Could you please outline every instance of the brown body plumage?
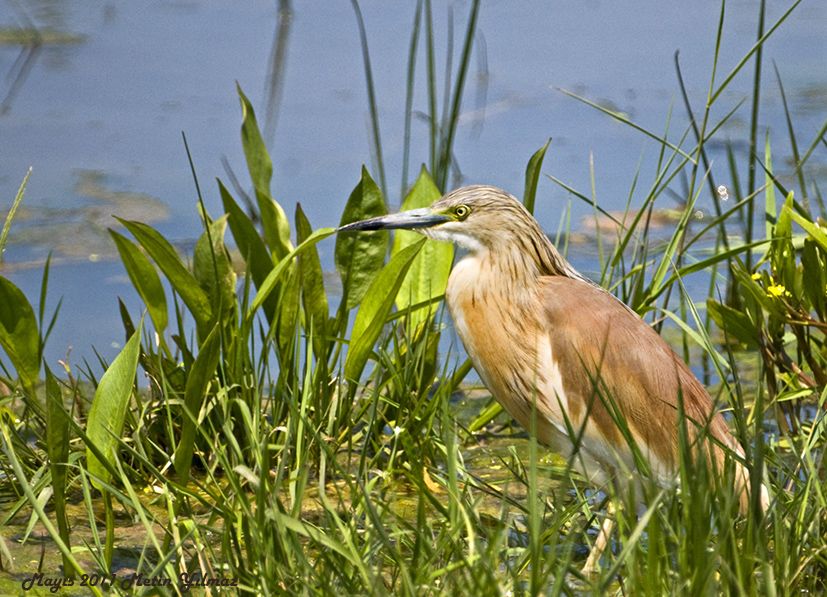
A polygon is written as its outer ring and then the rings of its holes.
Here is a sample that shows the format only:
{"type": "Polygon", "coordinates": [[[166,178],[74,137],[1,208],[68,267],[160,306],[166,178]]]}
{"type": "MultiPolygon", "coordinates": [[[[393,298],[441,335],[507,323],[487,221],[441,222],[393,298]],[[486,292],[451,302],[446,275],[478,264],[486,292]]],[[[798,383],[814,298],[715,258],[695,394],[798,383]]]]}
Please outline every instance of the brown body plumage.
{"type": "MultiPolygon", "coordinates": [[[[445,298],[457,331],[475,367],[491,393],[520,424],[531,429],[532,409],[536,407],[537,439],[570,458],[575,468],[599,486],[626,477],[637,468],[632,445],[636,446],[655,480],[666,485],[676,477],[679,454],[679,400],[682,404],[690,440],[717,470],[723,470],[725,447],[739,455],[744,454],[702,384],[656,332],[622,302],[581,276],[557,251],[531,215],[515,198],[498,188],[472,185],[448,194],[430,208],[370,220],[346,227],[354,229],[413,228],[436,240],[455,241],[469,251],[454,267],[449,280],[445,298]],[[632,434],[625,438],[623,427],[632,434]]],[[[584,570],[593,570],[611,531],[611,523],[604,526],[584,570]]],[[[748,471],[736,461],[736,480],[744,509],[747,503],[748,471]]]]}

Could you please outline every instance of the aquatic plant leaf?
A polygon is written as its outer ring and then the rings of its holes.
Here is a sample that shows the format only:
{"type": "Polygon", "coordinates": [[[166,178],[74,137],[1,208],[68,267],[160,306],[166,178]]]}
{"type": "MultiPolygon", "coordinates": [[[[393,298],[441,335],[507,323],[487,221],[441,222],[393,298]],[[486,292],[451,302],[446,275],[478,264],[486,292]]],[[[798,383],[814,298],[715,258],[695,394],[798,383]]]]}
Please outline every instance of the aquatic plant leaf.
{"type": "Polygon", "coordinates": [[[776,276],[787,289],[798,294],[801,289],[796,287],[797,267],[795,258],[796,254],[793,244],[792,233],[792,220],[790,215],[793,204],[793,193],[789,192],[772,231],[769,255],[773,270],[776,276]]]}
{"type": "MultiPolygon", "coordinates": [[[[140,330],[142,326],[139,327],[107,369],[98,383],[87,421],[86,432],[89,441],[94,444],[102,456],[109,459],[113,458],[122,432],[127,408],[134,385],[140,346],[140,330]]],[[[91,449],[87,448],[87,467],[90,473],[93,486],[102,491],[111,478],[110,470],[99,461],[91,449]]]]}
{"type": "Polygon", "coordinates": [[[179,294],[191,313],[196,322],[200,336],[206,335],[205,330],[209,328],[213,315],[208,295],[200,286],[197,279],[187,268],[172,245],[157,231],[148,225],[139,222],[117,219],[125,226],[157,264],[169,281],[175,291],[179,294]]]}
{"type": "Polygon", "coordinates": [[[790,207],[785,207],[794,221],[802,227],[816,243],[820,246],[822,250],[827,251],[827,231],[819,225],[810,221],[796,212],[790,207]]]}
{"type": "Polygon", "coordinates": [[[223,318],[235,311],[236,299],[236,283],[237,279],[224,243],[224,238],[227,225],[227,216],[225,215],[209,223],[209,235],[206,230],[198,240],[194,249],[193,262],[193,274],[209,298],[214,312],[220,310],[223,318]],[[212,240],[212,249],[209,245],[212,240]]]}
{"type": "MultiPolygon", "coordinates": [[[[265,244],[262,240],[255,226],[246,213],[242,210],[229,192],[222,183],[218,181],[219,190],[225,212],[228,214],[228,223],[237,247],[246,264],[256,288],[260,288],[274,264],[270,254],[265,244]]],[[[272,323],[277,307],[276,296],[272,295],[264,304],[264,313],[269,323],[272,323]]]]}
{"type": "Polygon", "coordinates": [[[550,137],[545,144],[532,155],[527,165],[525,175],[525,186],[523,198],[523,202],[527,210],[532,214],[534,213],[536,194],[539,178],[544,157],[552,139],[550,137]]]}
{"type": "Polygon", "coordinates": [[[483,428],[496,418],[504,409],[501,404],[492,398],[490,402],[482,410],[479,414],[468,426],[469,431],[474,432],[478,431],[483,428]]]}
{"type": "Polygon", "coordinates": [[[18,376],[28,392],[33,391],[38,379],[40,367],[40,339],[38,331],[37,322],[33,309],[22,291],[10,281],[0,275],[0,343],[17,371],[18,376]]]}
{"type": "Polygon", "coordinates": [[[757,334],[758,327],[752,321],[748,315],[742,311],[730,307],[712,299],[707,299],[707,309],[710,316],[719,328],[729,335],[729,337],[736,340],[752,349],[759,346],[757,334]]]}
{"type": "Polygon", "coordinates": [[[253,183],[257,202],[260,212],[266,243],[280,260],[292,250],[289,223],[282,207],[271,197],[270,186],[272,175],[272,162],[260,132],[252,105],[239,86],[236,86],[242,109],[242,121],[241,132],[242,144],[250,176],[253,183]]]}
{"type": "Polygon", "coordinates": [[[292,362],[293,349],[296,333],[299,328],[298,321],[301,284],[299,279],[297,263],[293,260],[285,272],[285,277],[281,285],[278,298],[279,306],[277,325],[277,339],[280,357],[283,363],[292,362]]]}
{"type": "MultiPolygon", "coordinates": [[[[337,236],[335,248],[335,264],[342,280],[343,296],[347,309],[351,309],[360,303],[376,273],[382,268],[388,248],[389,234],[386,230],[377,231],[341,234],[337,236]]],[[[361,178],[349,197],[339,224],[341,226],[354,222],[387,214],[387,209],[381,191],[363,165],[361,178]]]]}
{"type": "Polygon", "coordinates": [[[300,254],[323,239],[328,237],[335,233],[335,229],[329,228],[324,228],[316,231],[297,247],[290,252],[289,254],[279,261],[261,285],[251,303],[246,316],[248,320],[252,318],[255,313],[268,298],[280,282],[281,278],[293,263],[293,258],[298,254],[300,254]]]}
{"type": "MultiPolygon", "coordinates": [[[[320,356],[322,340],[326,332],[327,321],[329,316],[329,306],[324,285],[323,271],[317,250],[314,247],[298,255],[299,277],[302,287],[302,301],[306,318],[305,330],[313,333],[315,355],[320,356]]],[[[295,216],[295,225],[297,233],[297,242],[302,243],[312,234],[312,228],[301,206],[297,205],[295,216]]]]}
{"type": "MultiPolygon", "coordinates": [[[[427,240],[414,260],[397,293],[395,302],[398,309],[403,310],[413,305],[429,301],[444,294],[453,260],[454,249],[451,243],[427,240]]],[[[418,178],[400,207],[402,211],[428,207],[442,195],[424,166],[418,178]]],[[[391,254],[396,255],[404,248],[418,242],[423,237],[414,231],[396,230],[391,254]]],[[[409,317],[411,331],[417,330],[422,322],[427,321],[436,311],[439,305],[435,303],[412,312],[409,317]]]]}
{"type": "Polygon", "coordinates": [[[109,233],[114,241],[122,262],[132,283],[146,306],[157,332],[163,334],[168,324],[168,308],[164,289],[157,271],[150,261],[138,247],[127,238],[113,230],[109,228],[109,233]]]}
{"type": "Polygon", "coordinates": [[[189,478],[190,471],[197,433],[197,420],[206,396],[207,389],[214,376],[218,364],[221,351],[220,331],[218,323],[208,335],[202,344],[199,352],[188,374],[185,388],[184,401],[187,412],[184,416],[181,435],[174,457],[174,467],[182,485],[186,485],[189,478]]]}
{"type": "Polygon", "coordinates": [[[358,382],[374,345],[382,330],[400,287],[415,258],[424,245],[426,238],[401,249],[375,277],[367,291],[355,318],[344,368],[346,378],[358,382]]]}

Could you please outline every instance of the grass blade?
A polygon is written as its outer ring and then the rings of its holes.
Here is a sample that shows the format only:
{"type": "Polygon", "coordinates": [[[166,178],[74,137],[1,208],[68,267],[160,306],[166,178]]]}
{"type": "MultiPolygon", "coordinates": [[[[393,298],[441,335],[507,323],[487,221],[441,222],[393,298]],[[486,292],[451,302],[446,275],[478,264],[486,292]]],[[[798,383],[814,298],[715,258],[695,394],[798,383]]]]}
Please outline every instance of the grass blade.
{"type": "Polygon", "coordinates": [[[525,175],[525,186],[523,198],[523,202],[527,210],[533,214],[535,205],[536,193],[541,169],[545,154],[551,142],[550,137],[545,144],[532,155],[527,165],[525,175]]]}

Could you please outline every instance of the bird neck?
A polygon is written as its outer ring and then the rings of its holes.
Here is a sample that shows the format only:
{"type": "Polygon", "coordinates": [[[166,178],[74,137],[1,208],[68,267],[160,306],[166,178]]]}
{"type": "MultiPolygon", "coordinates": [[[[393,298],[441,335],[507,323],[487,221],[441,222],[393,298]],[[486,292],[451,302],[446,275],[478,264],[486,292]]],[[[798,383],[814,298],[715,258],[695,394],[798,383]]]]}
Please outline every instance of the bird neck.
{"type": "Polygon", "coordinates": [[[584,279],[557,251],[544,235],[533,240],[522,238],[505,246],[479,246],[470,252],[457,263],[453,270],[449,284],[451,292],[455,296],[467,293],[476,298],[482,298],[488,295],[496,295],[506,297],[514,303],[531,302],[535,294],[540,278],[546,276],[562,276],[580,279],[584,279]]]}
{"type": "Polygon", "coordinates": [[[561,276],[579,279],[584,279],[557,250],[545,234],[537,226],[535,230],[529,230],[525,233],[513,235],[487,250],[481,260],[497,271],[502,280],[509,279],[518,287],[526,287],[536,282],[538,278],[545,276],[561,276]]]}

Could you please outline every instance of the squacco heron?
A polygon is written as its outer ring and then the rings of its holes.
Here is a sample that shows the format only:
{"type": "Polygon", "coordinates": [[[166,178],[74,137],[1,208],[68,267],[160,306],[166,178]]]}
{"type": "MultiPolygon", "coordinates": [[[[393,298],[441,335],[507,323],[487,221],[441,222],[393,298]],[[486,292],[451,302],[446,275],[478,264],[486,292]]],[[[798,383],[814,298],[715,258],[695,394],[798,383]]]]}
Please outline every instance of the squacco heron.
{"type": "MultiPolygon", "coordinates": [[[[429,207],[348,224],[340,230],[414,229],[435,240],[456,242],[468,252],[452,269],[445,296],[456,329],[477,372],[489,390],[515,420],[529,430],[535,412],[537,439],[563,455],[594,485],[603,486],[634,470],[642,455],[654,480],[664,486],[673,482],[679,467],[679,403],[680,399],[690,438],[704,444],[703,452],[710,463],[722,472],[726,450],[743,457],[743,452],[704,387],[664,340],[624,303],[577,272],[555,248],[530,213],[512,195],[492,186],[466,186],[450,193],[429,207]],[[619,417],[625,422],[623,432],[618,424],[619,417]]],[[[611,506],[583,569],[584,574],[594,573],[614,527],[611,506]]],[[[742,510],[748,505],[749,472],[743,464],[735,462],[735,480],[742,510]]],[[[767,496],[762,485],[761,505],[766,508],[767,496]]]]}

